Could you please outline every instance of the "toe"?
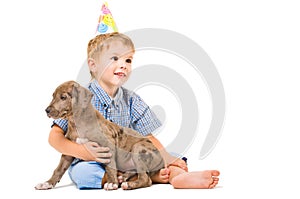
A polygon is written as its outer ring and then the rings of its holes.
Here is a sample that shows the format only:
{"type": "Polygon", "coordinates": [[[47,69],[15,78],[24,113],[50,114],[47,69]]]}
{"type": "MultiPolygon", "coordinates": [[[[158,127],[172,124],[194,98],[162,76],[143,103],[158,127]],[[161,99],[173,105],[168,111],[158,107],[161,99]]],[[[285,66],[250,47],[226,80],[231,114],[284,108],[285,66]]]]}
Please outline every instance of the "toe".
{"type": "Polygon", "coordinates": [[[213,177],[212,180],[212,182],[209,186],[209,188],[214,188],[218,183],[219,179],[215,177],[213,177]]]}
{"type": "Polygon", "coordinates": [[[219,176],[220,174],[221,173],[217,170],[211,170],[212,177],[213,176],[219,176]]]}
{"type": "Polygon", "coordinates": [[[164,168],[166,169],[161,169],[160,174],[163,175],[168,175],[170,172],[168,168],[164,168]]]}

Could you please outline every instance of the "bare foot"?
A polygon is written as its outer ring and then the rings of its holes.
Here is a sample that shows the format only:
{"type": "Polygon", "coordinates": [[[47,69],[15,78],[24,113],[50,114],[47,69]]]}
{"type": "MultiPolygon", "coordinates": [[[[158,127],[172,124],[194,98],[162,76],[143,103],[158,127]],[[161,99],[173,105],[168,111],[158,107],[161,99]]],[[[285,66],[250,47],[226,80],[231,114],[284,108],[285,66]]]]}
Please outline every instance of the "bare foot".
{"type": "Polygon", "coordinates": [[[188,172],[182,173],[172,179],[170,183],[172,184],[174,188],[189,189],[209,189],[213,188],[218,184],[220,172],[216,170],[206,170],[204,171],[188,172]]]}
{"type": "Polygon", "coordinates": [[[168,168],[164,168],[162,169],[154,175],[151,178],[151,179],[153,182],[154,183],[169,183],[169,178],[170,170],[168,168]]]}

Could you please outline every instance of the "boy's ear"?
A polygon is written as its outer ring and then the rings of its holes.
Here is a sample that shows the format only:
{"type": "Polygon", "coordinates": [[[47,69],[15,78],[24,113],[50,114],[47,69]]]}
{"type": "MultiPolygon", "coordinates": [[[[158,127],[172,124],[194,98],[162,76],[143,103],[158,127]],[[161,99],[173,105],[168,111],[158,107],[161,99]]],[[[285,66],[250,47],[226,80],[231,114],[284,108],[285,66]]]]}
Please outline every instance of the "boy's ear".
{"type": "Polygon", "coordinates": [[[94,59],[92,58],[88,58],[87,62],[89,67],[89,69],[91,72],[95,72],[96,68],[96,64],[94,59]]]}

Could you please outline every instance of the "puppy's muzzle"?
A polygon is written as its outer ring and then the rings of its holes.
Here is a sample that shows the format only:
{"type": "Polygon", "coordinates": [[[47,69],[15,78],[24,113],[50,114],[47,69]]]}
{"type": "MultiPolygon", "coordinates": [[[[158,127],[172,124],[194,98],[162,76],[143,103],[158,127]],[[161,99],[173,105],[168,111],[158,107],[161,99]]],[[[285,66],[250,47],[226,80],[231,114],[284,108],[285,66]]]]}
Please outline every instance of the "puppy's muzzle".
{"type": "Polygon", "coordinates": [[[51,107],[50,106],[46,108],[45,111],[48,117],[51,117],[51,113],[50,115],[51,111],[51,107]]]}

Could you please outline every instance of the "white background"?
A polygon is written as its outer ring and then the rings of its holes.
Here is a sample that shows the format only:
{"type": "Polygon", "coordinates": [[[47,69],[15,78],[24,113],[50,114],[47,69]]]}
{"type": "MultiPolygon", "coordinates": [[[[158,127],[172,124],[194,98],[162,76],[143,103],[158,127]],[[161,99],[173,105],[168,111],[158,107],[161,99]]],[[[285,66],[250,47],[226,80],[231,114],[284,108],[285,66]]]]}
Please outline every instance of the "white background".
{"type": "Polygon", "coordinates": [[[272,197],[299,198],[298,184],[299,174],[299,121],[300,117],[299,70],[300,62],[299,55],[300,49],[299,6],[296,0],[273,1],[261,0],[196,1],[160,0],[143,1],[133,0],[113,0],[107,1],[121,32],[142,28],[163,28],[178,32],[197,42],[208,54],[215,64],[224,84],[226,97],[226,119],[222,135],[213,152],[203,160],[197,159],[202,140],[196,140],[188,153],[190,170],[219,169],[221,173],[219,186],[213,190],[174,190],[169,187],[158,186],[129,192],[79,191],[72,186],[66,175],[62,181],[58,189],[45,192],[33,190],[34,185],[49,178],[58,161],[59,153],[49,146],[47,141],[51,120],[46,117],[44,110],[51,99],[51,94],[58,84],[71,79],[75,79],[82,64],[85,59],[87,42],[94,34],[101,4],[98,0],[77,1],[65,0],[39,1],[35,0],[13,0],[0,2],[0,17],[1,35],[0,39],[1,119],[1,194],[13,199],[17,195],[33,198],[50,198],[63,196],[77,198],[85,196],[94,197],[112,196],[157,197],[167,193],[174,198],[182,198],[191,193],[199,197],[214,198],[253,198],[272,197]]]}

